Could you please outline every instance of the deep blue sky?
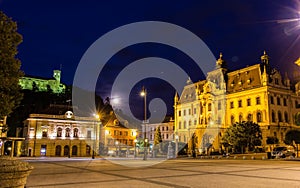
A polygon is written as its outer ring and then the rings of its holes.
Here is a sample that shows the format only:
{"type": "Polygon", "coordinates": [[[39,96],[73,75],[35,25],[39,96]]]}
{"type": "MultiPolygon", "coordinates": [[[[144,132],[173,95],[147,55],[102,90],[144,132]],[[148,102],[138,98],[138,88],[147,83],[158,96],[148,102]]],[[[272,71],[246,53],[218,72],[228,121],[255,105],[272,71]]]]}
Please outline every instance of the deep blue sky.
{"type": "MultiPolygon", "coordinates": [[[[217,1],[213,0],[207,1],[182,1],[178,4],[173,1],[117,1],[81,0],[57,0],[29,1],[19,0],[0,0],[0,9],[18,23],[19,31],[23,36],[23,42],[20,46],[18,56],[22,62],[22,69],[26,74],[39,76],[52,77],[52,69],[59,69],[62,64],[62,81],[67,84],[72,84],[76,67],[87,48],[97,39],[107,32],[115,28],[132,22],[153,20],[174,23],[191,31],[200,37],[208,46],[217,58],[222,51],[229,67],[232,70],[259,62],[262,53],[265,49],[271,58],[271,64],[283,72],[287,71],[291,73],[296,67],[293,63],[300,55],[300,39],[296,40],[300,34],[300,28],[291,31],[300,21],[295,22],[279,23],[275,20],[299,18],[298,10],[300,11],[299,0],[284,1],[280,0],[247,0],[217,1]]],[[[141,45],[126,49],[115,57],[116,61],[130,61],[139,57],[146,57],[147,53],[170,57],[168,53],[164,54],[164,50],[155,53],[156,46],[149,45],[149,48],[141,45]]],[[[113,82],[113,78],[120,69],[116,62],[106,74],[104,81],[100,82],[98,89],[103,97],[108,96],[109,85],[113,82]]],[[[201,79],[201,74],[190,69],[194,81],[201,79]]],[[[175,61],[184,61],[185,57],[181,56],[180,52],[176,52],[175,61]]]]}

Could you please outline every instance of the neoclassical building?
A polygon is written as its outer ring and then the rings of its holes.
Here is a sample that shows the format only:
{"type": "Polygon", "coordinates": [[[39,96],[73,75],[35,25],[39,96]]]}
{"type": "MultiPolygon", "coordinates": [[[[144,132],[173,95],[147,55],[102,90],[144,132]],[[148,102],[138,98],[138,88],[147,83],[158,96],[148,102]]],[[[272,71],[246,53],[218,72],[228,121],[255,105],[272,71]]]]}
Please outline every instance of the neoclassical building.
{"type": "MultiPolygon", "coordinates": [[[[23,155],[30,156],[67,156],[71,157],[78,156],[106,155],[108,153],[116,153],[117,150],[120,151],[124,148],[128,150],[133,148],[134,140],[136,137],[137,130],[127,128],[119,124],[117,120],[114,120],[104,126],[98,117],[94,116],[87,117],[81,116],[76,116],[69,110],[64,112],[63,114],[61,110],[56,114],[30,114],[28,118],[24,122],[24,127],[23,136],[25,139],[23,155]]],[[[51,108],[60,109],[59,105],[55,105],[51,108]]]]}
{"type": "Polygon", "coordinates": [[[178,137],[178,141],[187,143],[191,142],[192,134],[196,134],[196,147],[199,152],[204,152],[209,148],[219,152],[222,148],[221,139],[226,129],[236,122],[245,121],[252,121],[258,123],[261,128],[263,136],[262,146],[267,147],[266,138],[269,136],[274,136],[278,138],[280,144],[284,144],[285,134],[290,130],[300,128],[300,115],[299,111],[300,93],[300,81],[293,86],[287,74],[283,76],[275,69],[271,68],[269,61],[269,57],[265,51],[261,58],[261,63],[257,64],[233,71],[229,71],[221,53],[216,63],[216,68],[207,74],[207,79],[193,83],[189,79],[181,95],[176,94],[174,98],[174,107],[175,133],[178,137]]]}
{"type": "Polygon", "coordinates": [[[48,79],[46,78],[42,78],[31,76],[25,76],[20,78],[19,81],[19,85],[20,85],[22,89],[34,90],[41,91],[47,91],[51,90],[54,93],[61,93],[65,92],[66,86],[62,83],[61,82],[61,71],[59,70],[53,70],[53,78],[48,79]]]}

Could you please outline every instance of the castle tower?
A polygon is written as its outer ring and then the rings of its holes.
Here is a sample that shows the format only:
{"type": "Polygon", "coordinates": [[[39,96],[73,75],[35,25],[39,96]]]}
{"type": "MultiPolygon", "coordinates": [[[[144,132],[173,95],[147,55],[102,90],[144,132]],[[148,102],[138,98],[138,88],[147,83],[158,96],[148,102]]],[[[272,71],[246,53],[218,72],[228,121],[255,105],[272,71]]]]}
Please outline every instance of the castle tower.
{"type": "Polygon", "coordinates": [[[54,70],[53,73],[53,79],[54,77],[56,81],[60,82],[61,76],[61,71],[59,70],[54,70]]]}

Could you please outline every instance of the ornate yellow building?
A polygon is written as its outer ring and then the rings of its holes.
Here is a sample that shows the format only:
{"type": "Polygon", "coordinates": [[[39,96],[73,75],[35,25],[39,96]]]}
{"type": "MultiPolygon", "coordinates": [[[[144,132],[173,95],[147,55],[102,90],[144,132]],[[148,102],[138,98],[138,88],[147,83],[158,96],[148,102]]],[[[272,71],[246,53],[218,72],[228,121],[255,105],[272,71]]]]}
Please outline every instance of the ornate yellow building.
{"type": "Polygon", "coordinates": [[[292,129],[300,129],[300,123],[299,105],[300,99],[300,82],[296,84],[294,90],[287,75],[283,77],[276,69],[272,69],[269,63],[269,57],[265,51],[261,58],[261,63],[250,66],[234,71],[228,71],[226,67],[226,62],[223,60],[222,53],[216,63],[216,68],[207,74],[207,79],[194,83],[189,79],[181,95],[176,94],[174,98],[175,133],[178,137],[178,141],[189,143],[191,139],[194,132],[197,139],[196,149],[201,153],[205,152],[209,149],[212,151],[220,151],[222,148],[220,141],[226,129],[236,122],[249,120],[258,123],[262,129],[263,137],[262,146],[267,147],[266,138],[273,135],[279,139],[279,144],[284,144],[285,133],[292,129]]]}

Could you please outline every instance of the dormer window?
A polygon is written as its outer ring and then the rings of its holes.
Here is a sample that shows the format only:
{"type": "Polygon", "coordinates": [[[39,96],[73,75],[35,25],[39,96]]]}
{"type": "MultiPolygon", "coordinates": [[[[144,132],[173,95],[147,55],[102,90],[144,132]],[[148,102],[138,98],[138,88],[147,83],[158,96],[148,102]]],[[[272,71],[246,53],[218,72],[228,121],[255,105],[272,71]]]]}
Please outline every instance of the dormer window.
{"type": "Polygon", "coordinates": [[[278,85],[279,85],[279,79],[277,78],[275,78],[275,84],[278,85]]]}

